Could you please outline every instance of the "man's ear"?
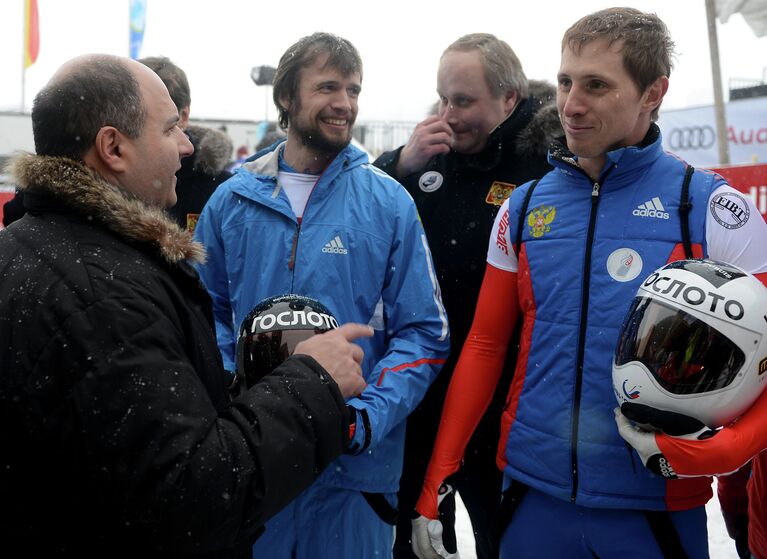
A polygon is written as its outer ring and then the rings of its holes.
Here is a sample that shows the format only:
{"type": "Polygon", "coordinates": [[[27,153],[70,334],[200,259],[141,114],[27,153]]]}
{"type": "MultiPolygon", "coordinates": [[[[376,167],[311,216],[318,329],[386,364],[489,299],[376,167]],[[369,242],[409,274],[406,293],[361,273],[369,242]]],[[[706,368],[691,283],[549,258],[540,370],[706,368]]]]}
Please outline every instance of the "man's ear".
{"type": "Polygon", "coordinates": [[[279,105],[282,110],[289,111],[291,106],[291,104],[290,99],[283,95],[279,99],[279,105]]]}
{"type": "Polygon", "coordinates": [[[511,113],[515,107],[517,103],[519,97],[517,91],[509,91],[504,94],[504,108],[507,115],[511,113]]]}
{"type": "Polygon", "coordinates": [[[129,147],[127,139],[117,128],[110,126],[103,126],[97,133],[93,148],[94,153],[104,166],[112,172],[117,173],[123,172],[127,168],[126,151],[129,147]]]}
{"type": "Polygon", "coordinates": [[[663,98],[668,90],[669,84],[669,80],[667,76],[661,76],[654,81],[646,90],[644,94],[644,100],[643,105],[646,112],[650,113],[661,104],[663,98]]]}
{"type": "Polygon", "coordinates": [[[179,114],[180,119],[178,125],[181,130],[185,130],[188,126],[190,115],[190,107],[189,106],[182,108],[179,114]]]}

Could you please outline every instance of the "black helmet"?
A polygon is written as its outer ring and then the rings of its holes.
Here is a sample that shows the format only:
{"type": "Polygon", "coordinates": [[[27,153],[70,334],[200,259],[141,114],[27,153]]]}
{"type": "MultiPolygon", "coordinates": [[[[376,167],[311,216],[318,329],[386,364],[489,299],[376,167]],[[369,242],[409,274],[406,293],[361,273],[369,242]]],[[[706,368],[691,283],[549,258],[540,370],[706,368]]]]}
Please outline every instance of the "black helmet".
{"type": "Polygon", "coordinates": [[[318,301],[308,297],[292,294],[288,294],[265,299],[255,306],[247,315],[240,326],[236,350],[236,363],[238,384],[244,384],[248,389],[279,365],[293,353],[297,344],[315,334],[324,332],[338,327],[338,322],[328,309],[318,301]]]}

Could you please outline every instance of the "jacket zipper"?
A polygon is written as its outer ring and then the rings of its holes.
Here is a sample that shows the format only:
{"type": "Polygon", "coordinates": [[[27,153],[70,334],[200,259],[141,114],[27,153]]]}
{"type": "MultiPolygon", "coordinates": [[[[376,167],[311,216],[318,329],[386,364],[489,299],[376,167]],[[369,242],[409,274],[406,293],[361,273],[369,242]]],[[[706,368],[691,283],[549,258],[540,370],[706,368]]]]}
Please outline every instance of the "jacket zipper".
{"type": "Polygon", "coordinates": [[[290,256],[288,264],[288,268],[291,272],[294,270],[296,258],[298,241],[300,233],[301,224],[299,222],[296,227],[296,231],[294,235],[290,256]]]}
{"type": "MultiPolygon", "coordinates": [[[[303,218],[297,218],[297,222],[296,231],[294,235],[290,256],[288,264],[288,269],[293,273],[294,271],[296,261],[298,242],[303,218]]],[[[311,200],[314,190],[330,164],[329,162],[317,178],[308,197],[304,208],[303,215],[306,214],[309,202],[311,200]]],[[[291,282],[291,291],[293,291],[293,280],[295,276],[293,275],[291,282]]],[[[348,160],[344,160],[344,167],[348,167],[348,160]]]]}
{"type": "Polygon", "coordinates": [[[573,408],[573,414],[571,430],[571,469],[573,482],[570,500],[575,503],[578,490],[579,481],[578,472],[578,452],[577,452],[579,428],[580,402],[582,391],[583,371],[590,287],[591,260],[600,190],[607,176],[614,166],[606,171],[600,180],[593,182],[591,197],[591,206],[584,261],[584,276],[582,288],[581,311],[577,359],[576,378],[573,408]]]}

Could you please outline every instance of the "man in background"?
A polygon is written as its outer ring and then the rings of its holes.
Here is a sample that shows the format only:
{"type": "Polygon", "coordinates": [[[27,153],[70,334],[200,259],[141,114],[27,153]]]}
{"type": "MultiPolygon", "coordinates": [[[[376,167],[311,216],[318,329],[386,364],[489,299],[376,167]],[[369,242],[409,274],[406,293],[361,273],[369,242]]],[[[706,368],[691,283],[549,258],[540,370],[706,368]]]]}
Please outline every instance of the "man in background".
{"type": "MultiPolygon", "coordinates": [[[[398,495],[401,509],[394,554],[399,559],[414,557],[410,541],[410,518],[422,486],[437,430],[447,387],[464,340],[469,331],[485,267],[485,247],[499,207],[516,186],[550,171],[546,156],[550,141],[561,132],[554,101],[555,88],[543,82],[528,82],[519,59],[507,43],[490,34],[478,33],[460,37],[443,52],[437,72],[437,91],[439,98],[435,113],[418,124],[407,144],[378,158],[374,163],[402,183],[414,198],[428,238],[449,319],[453,343],[450,358],[416,410],[408,418],[403,475],[398,495]]],[[[501,385],[467,448],[461,469],[450,480],[460,494],[473,525],[478,559],[498,557],[490,536],[491,520],[500,500],[501,474],[494,462],[505,392],[513,374],[516,351],[513,346],[508,353],[501,385]]],[[[454,497],[448,495],[440,507],[446,549],[455,552],[454,497]]]]}
{"type": "Polygon", "coordinates": [[[186,133],[194,147],[194,154],[182,160],[182,166],[177,173],[177,184],[176,189],[177,201],[168,211],[177,223],[192,233],[203,207],[213,192],[222,182],[230,177],[231,173],[227,168],[232,158],[233,144],[228,135],[221,131],[197,125],[189,124],[191,100],[190,86],[185,72],[166,57],[146,57],[138,60],[154,71],[161,78],[178,110],[180,118],[179,127],[186,133]]]}

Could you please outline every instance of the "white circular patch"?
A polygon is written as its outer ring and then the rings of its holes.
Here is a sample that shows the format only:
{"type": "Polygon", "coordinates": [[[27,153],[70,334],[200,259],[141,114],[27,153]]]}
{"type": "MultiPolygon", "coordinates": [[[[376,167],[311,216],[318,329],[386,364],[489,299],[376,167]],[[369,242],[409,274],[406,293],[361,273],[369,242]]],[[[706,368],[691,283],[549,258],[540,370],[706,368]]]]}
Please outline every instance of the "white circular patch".
{"type": "Polygon", "coordinates": [[[725,192],[713,197],[710,202],[710,212],[716,221],[723,227],[727,229],[736,229],[742,227],[748,220],[750,216],[750,209],[744,198],[738,194],[731,192],[725,192]]]}
{"type": "Polygon", "coordinates": [[[619,282],[627,282],[633,280],[641,273],[643,266],[643,262],[639,253],[632,249],[628,248],[619,248],[611,253],[607,260],[606,266],[609,274],[613,279],[619,282]]]}
{"type": "Polygon", "coordinates": [[[440,188],[444,181],[442,174],[436,171],[428,171],[419,178],[419,188],[426,193],[433,192],[440,188]]]}

